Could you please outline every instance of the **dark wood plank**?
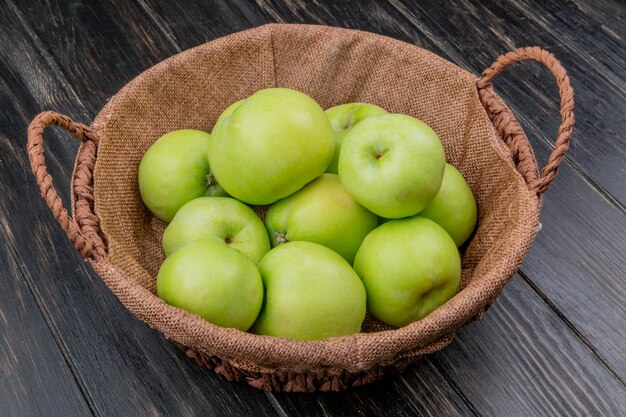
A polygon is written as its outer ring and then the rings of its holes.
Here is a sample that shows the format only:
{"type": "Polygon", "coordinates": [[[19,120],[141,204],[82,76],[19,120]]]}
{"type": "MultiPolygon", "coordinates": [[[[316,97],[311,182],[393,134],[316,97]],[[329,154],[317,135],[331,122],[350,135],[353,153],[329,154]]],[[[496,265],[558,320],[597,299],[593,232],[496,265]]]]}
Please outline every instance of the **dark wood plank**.
{"type": "Polygon", "coordinates": [[[619,212],[598,194],[592,191],[571,167],[565,165],[561,172],[560,182],[546,195],[542,210],[542,229],[521,269],[554,305],[622,376],[626,376],[626,357],[623,352],[626,342],[626,274],[626,216],[619,212]]]}
{"type": "MultiPolygon", "coordinates": [[[[52,415],[65,416],[91,416],[92,412],[49,329],[24,280],[21,268],[10,255],[6,242],[15,238],[5,233],[8,229],[3,223],[0,232],[0,269],[3,273],[0,282],[0,376],[0,415],[18,417],[52,415]]],[[[0,142],[6,142],[8,138],[0,135],[0,142]]],[[[0,103],[4,100],[0,94],[0,103]]]]}
{"type": "Polygon", "coordinates": [[[167,36],[151,25],[149,19],[138,5],[123,0],[107,2],[101,5],[86,1],[42,1],[15,2],[13,8],[23,23],[24,30],[31,32],[36,47],[42,49],[46,59],[54,69],[59,71],[65,89],[73,93],[92,118],[107,100],[134,77],[144,70],[172,55],[171,43],[167,36]]]}
{"type": "Polygon", "coordinates": [[[198,1],[185,3],[179,2],[166,2],[150,0],[137,0],[151,17],[157,26],[170,38],[176,49],[184,50],[222,36],[273,21],[269,15],[262,10],[251,5],[249,1],[237,0],[227,2],[221,1],[198,1]]]}
{"type": "MultiPolygon", "coordinates": [[[[55,333],[50,327],[52,323],[47,322],[31,292],[32,288],[25,278],[23,263],[15,260],[13,244],[21,236],[13,234],[12,222],[4,208],[4,203],[11,198],[10,189],[17,191],[24,178],[14,171],[8,175],[1,175],[2,193],[0,200],[0,268],[2,275],[0,282],[0,377],[0,416],[92,415],[88,401],[80,390],[82,382],[73,375],[66,360],[62,341],[55,340],[55,333]]],[[[18,123],[14,110],[17,103],[25,104],[9,93],[19,86],[19,82],[8,71],[5,59],[0,59],[0,74],[8,74],[8,79],[0,78],[0,126],[18,123]]],[[[17,143],[14,136],[0,129],[0,171],[4,171],[13,159],[22,156],[24,143],[17,143]]],[[[0,56],[19,59],[19,53],[12,55],[16,50],[13,42],[0,42],[0,56]]],[[[0,24],[0,40],[14,34],[6,25],[0,24]]],[[[29,205],[22,195],[15,193],[12,198],[22,206],[22,211],[29,205]]],[[[5,22],[7,18],[6,9],[0,8],[0,22],[5,22]]],[[[32,237],[32,230],[28,230],[28,235],[32,237]]]]}
{"type": "Polygon", "coordinates": [[[585,14],[600,22],[600,28],[610,36],[617,40],[623,40],[626,29],[626,23],[624,19],[623,9],[624,7],[623,1],[619,0],[573,0],[573,3],[585,14]]]}
{"type": "Polygon", "coordinates": [[[272,394],[281,408],[287,415],[302,416],[310,416],[312,411],[321,406],[321,415],[328,416],[428,416],[467,416],[476,415],[466,402],[445,379],[440,370],[435,367],[431,360],[421,360],[402,375],[390,376],[381,381],[362,387],[352,389],[344,392],[321,394],[290,394],[276,393],[272,394]]]}
{"type": "MultiPolygon", "coordinates": [[[[67,357],[84,385],[98,415],[273,415],[277,413],[263,393],[244,384],[230,383],[194,363],[157,333],[135,318],[123,307],[73,248],[55,223],[40,197],[30,173],[24,145],[28,120],[43,109],[53,108],[87,121],[81,114],[92,114],[104,103],[93,98],[107,96],[98,83],[107,84],[94,75],[91,81],[78,81],[81,72],[72,74],[72,82],[91,92],[87,101],[81,102],[65,77],[69,68],[74,66],[61,49],[44,46],[32,32],[30,25],[63,21],[64,27],[59,37],[48,36],[52,44],[73,44],[71,39],[78,31],[85,39],[98,39],[97,32],[105,31],[109,40],[101,39],[98,60],[102,78],[117,76],[122,84],[137,74],[124,74],[122,69],[141,65],[150,66],[136,50],[144,51],[145,45],[135,48],[122,44],[123,52],[115,38],[141,39],[142,33],[133,32],[141,25],[139,9],[127,10],[121,5],[105,7],[99,3],[89,3],[90,12],[81,16],[63,6],[43,20],[44,12],[36,13],[36,4],[28,3],[31,22],[13,5],[0,5],[1,22],[8,22],[0,30],[0,44],[12,47],[0,49],[0,77],[12,88],[6,89],[0,121],[0,132],[5,139],[0,143],[3,160],[0,166],[0,183],[6,184],[0,204],[0,219],[15,239],[7,242],[15,262],[22,265],[23,278],[33,283],[33,295],[43,309],[59,338],[67,347],[67,357]],[[91,30],[89,24],[92,17],[102,23],[91,30]],[[135,19],[132,25],[122,23],[128,17],[135,19]],[[107,60],[106,50],[111,51],[111,58],[107,60]]],[[[46,134],[48,160],[58,188],[67,196],[75,146],[69,136],[55,133],[46,134]]],[[[71,47],[69,52],[81,57],[82,52],[71,47]]]]}
{"type": "Polygon", "coordinates": [[[533,293],[520,277],[516,275],[481,321],[463,328],[458,334],[457,339],[449,348],[433,355],[437,362],[475,406],[482,415],[503,416],[619,416],[626,410],[626,386],[607,369],[597,365],[594,355],[573,334],[563,327],[561,320],[533,293]]]}
{"type": "Polygon", "coordinates": [[[533,21],[541,35],[541,41],[550,47],[557,46],[564,46],[561,50],[568,61],[568,67],[578,64],[577,74],[590,80],[597,77],[602,87],[620,87],[621,93],[624,93],[625,80],[622,73],[626,70],[626,58],[623,53],[624,41],[623,37],[626,33],[626,21],[615,21],[614,31],[608,29],[604,23],[614,15],[620,13],[620,7],[617,3],[613,3],[613,12],[606,11],[604,15],[600,16],[587,10],[582,10],[575,0],[563,1],[509,0],[502,5],[488,0],[485,4],[489,10],[497,11],[496,17],[504,12],[499,7],[503,9],[509,9],[512,13],[522,15],[529,21],[533,21]],[[579,72],[581,67],[585,68],[587,72],[579,72]],[[571,57],[577,55],[578,60],[572,60],[571,57]]]}

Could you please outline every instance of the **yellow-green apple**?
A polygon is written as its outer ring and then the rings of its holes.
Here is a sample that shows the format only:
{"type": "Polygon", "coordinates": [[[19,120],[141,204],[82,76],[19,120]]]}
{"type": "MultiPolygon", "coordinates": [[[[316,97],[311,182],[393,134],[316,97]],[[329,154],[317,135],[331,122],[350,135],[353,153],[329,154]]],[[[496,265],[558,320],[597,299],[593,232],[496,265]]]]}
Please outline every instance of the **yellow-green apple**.
{"type": "Polygon", "coordinates": [[[449,164],[446,164],[445,171],[442,184],[437,194],[427,207],[419,213],[419,216],[425,217],[434,221],[446,230],[458,246],[462,245],[468,238],[474,229],[477,219],[477,209],[476,202],[470,188],[462,175],[456,168],[449,164]]]}
{"type": "Polygon", "coordinates": [[[273,247],[288,241],[308,241],[323,245],[335,251],[343,257],[351,264],[361,243],[367,234],[377,226],[377,216],[358,204],[347,192],[335,174],[323,174],[295,193],[273,204],[268,210],[265,217],[265,223],[273,247]]]}
{"type": "Polygon", "coordinates": [[[377,215],[388,218],[400,218],[415,215],[424,208],[434,198],[440,187],[444,173],[445,157],[442,145],[436,133],[425,123],[410,116],[397,114],[388,114],[368,118],[357,124],[345,137],[339,159],[339,175],[343,184],[356,201],[377,215]]]}
{"type": "Polygon", "coordinates": [[[301,241],[285,243],[271,250],[258,264],[265,288],[265,301],[258,317],[251,329],[252,333],[303,340],[312,340],[358,333],[366,311],[366,293],[360,278],[342,257],[330,249],[315,243],[301,241]]]}
{"type": "Polygon", "coordinates": [[[249,257],[256,265],[270,248],[268,236],[262,221],[251,208],[237,200],[225,197],[200,197],[189,202],[180,208],[164,232],[162,242],[165,253],[167,257],[188,243],[200,239],[210,239],[237,249],[249,257]]]}
{"type": "Polygon", "coordinates": [[[367,103],[347,103],[327,109],[326,113],[329,119],[334,132],[335,150],[333,158],[330,164],[324,172],[338,174],[338,163],[341,146],[346,135],[357,123],[367,118],[389,113],[384,109],[375,105],[367,103]]]}
{"type": "Polygon", "coordinates": [[[224,244],[208,239],[192,241],[165,259],[159,271],[156,284],[158,296],[169,304],[198,315],[212,323],[224,327],[230,327],[245,331],[253,324],[261,308],[263,299],[263,283],[258,269],[246,255],[224,244]]]}
{"type": "Polygon", "coordinates": [[[390,220],[371,232],[364,240],[356,256],[354,268],[362,279],[367,292],[367,303],[369,311],[378,319],[393,326],[401,327],[424,317],[455,295],[459,289],[461,274],[461,264],[459,252],[454,242],[444,229],[431,220],[417,216],[405,219],[390,220]]]}
{"type": "Polygon", "coordinates": [[[244,202],[257,205],[270,204],[293,193],[322,173],[333,158],[334,148],[331,125],[322,108],[306,94],[288,88],[269,88],[257,92],[228,108],[229,114],[220,116],[212,132],[212,138],[208,153],[213,175],[224,189],[231,195],[244,202]]]}
{"type": "Polygon", "coordinates": [[[159,138],[143,155],[139,165],[138,174],[139,189],[143,202],[154,215],[165,222],[171,221],[178,209],[187,202],[201,196],[226,195],[210,173],[210,168],[207,153],[211,139],[209,134],[200,130],[184,129],[170,132],[159,138]]]}

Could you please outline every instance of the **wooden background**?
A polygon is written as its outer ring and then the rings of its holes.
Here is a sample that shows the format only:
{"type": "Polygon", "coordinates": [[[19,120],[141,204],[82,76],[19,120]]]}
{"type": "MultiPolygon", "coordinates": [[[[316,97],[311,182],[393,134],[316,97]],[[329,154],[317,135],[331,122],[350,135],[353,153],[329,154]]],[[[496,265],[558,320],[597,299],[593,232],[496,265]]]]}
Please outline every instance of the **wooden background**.
{"type": "MultiPolygon", "coordinates": [[[[428,415],[495,416],[626,416],[626,215],[625,100],[626,91],[626,7],[622,1],[596,0],[505,1],[400,0],[343,2],[337,0],[229,1],[111,1],[0,0],[0,416],[346,416],[369,415],[410,416],[428,415]],[[539,45],[555,53],[569,72],[576,95],[576,124],[572,146],[555,182],[545,196],[542,218],[543,228],[524,264],[483,320],[462,329],[451,346],[422,360],[402,374],[365,387],[333,394],[285,394],[260,392],[242,383],[230,383],[198,366],[157,333],[128,313],[63,235],[37,192],[25,153],[26,126],[37,113],[50,108],[88,123],[112,95],[141,71],[178,52],[223,35],[269,22],[307,22],[369,30],[422,46],[477,74],[501,54],[520,46],[539,45]]],[[[541,163],[546,161],[559,123],[557,89],[547,70],[536,63],[518,64],[497,80],[496,87],[523,123],[541,163]]],[[[66,201],[76,145],[69,136],[51,128],[46,137],[49,168],[66,201]]]]}

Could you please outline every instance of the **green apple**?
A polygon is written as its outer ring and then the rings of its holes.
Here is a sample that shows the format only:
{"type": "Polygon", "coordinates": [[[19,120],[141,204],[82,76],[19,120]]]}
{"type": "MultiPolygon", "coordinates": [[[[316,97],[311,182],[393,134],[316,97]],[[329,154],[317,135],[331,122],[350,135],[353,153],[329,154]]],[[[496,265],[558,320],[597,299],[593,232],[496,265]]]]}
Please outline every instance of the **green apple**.
{"type": "Polygon", "coordinates": [[[268,210],[265,217],[265,223],[273,247],[288,241],[306,241],[318,243],[332,249],[343,257],[351,264],[361,243],[367,234],[377,226],[377,216],[358,204],[347,192],[335,174],[323,174],[292,195],[273,204],[268,210]]]}
{"type": "Polygon", "coordinates": [[[246,99],[229,107],[230,114],[222,115],[214,127],[208,154],[213,174],[222,187],[231,195],[244,202],[259,205],[270,204],[293,193],[322,173],[333,158],[334,147],[331,124],[322,108],[310,97],[300,92],[285,88],[269,88],[255,93],[246,99]]]}
{"type": "Polygon", "coordinates": [[[252,333],[303,340],[313,340],[358,333],[366,313],[366,293],[360,278],[342,257],[328,248],[314,243],[301,241],[285,243],[271,250],[259,263],[259,267],[265,288],[265,302],[257,320],[251,328],[252,333]]]}
{"type": "Polygon", "coordinates": [[[459,289],[461,274],[461,264],[459,252],[454,242],[444,229],[429,219],[417,216],[405,219],[390,220],[373,231],[365,238],[356,256],[354,268],[362,279],[367,292],[367,303],[369,311],[378,319],[390,325],[400,327],[421,319],[455,295],[459,289]]]}
{"type": "Polygon", "coordinates": [[[220,123],[222,119],[231,116],[235,109],[237,109],[244,101],[245,103],[245,99],[243,99],[235,102],[230,105],[221,113],[216,122],[216,124],[220,123]]]}
{"type": "Polygon", "coordinates": [[[166,256],[170,255],[191,241],[208,238],[236,249],[248,256],[256,265],[270,248],[268,236],[262,221],[252,209],[239,201],[232,198],[220,197],[200,197],[189,202],[181,207],[165,230],[162,243],[166,256]]]}
{"type": "Polygon", "coordinates": [[[210,173],[210,168],[207,153],[211,139],[209,134],[200,130],[184,129],[170,132],[159,138],[143,155],[139,165],[138,174],[139,189],[143,202],[154,215],[165,222],[171,221],[178,209],[189,201],[201,196],[222,196],[226,195],[210,173]]]}
{"type": "Polygon", "coordinates": [[[253,324],[261,308],[263,300],[263,283],[258,269],[246,255],[228,246],[209,239],[192,241],[165,259],[159,271],[156,283],[158,296],[169,304],[198,315],[212,323],[224,327],[230,327],[245,331],[253,324]]]}
{"type": "Polygon", "coordinates": [[[327,109],[326,113],[329,119],[334,132],[335,150],[333,159],[325,172],[336,174],[338,173],[338,163],[340,151],[343,141],[348,132],[358,123],[367,118],[389,113],[384,109],[376,105],[365,103],[347,103],[327,109]]]}
{"type": "Polygon", "coordinates": [[[367,118],[353,127],[344,140],[339,158],[339,175],[343,184],[356,201],[377,215],[388,218],[400,218],[415,215],[424,208],[436,195],[441,185],[445,166],[445,157],[442,145],[437,135],[426,123],[409,116],[397,114],[389,114],[367,118]]]}
{"type": "Polygon", "coordinates": [[[442,184],[438,193],[425,209],[420,212],[419,216],[428,218],[434,221],[446,230],[458,246],[462,245],[466,241],[473,231],[477,221],[477,209],[476,202],[470,188],[462,175],[456,168],[449,164],[446,164],[445,171],[442,184]]]}

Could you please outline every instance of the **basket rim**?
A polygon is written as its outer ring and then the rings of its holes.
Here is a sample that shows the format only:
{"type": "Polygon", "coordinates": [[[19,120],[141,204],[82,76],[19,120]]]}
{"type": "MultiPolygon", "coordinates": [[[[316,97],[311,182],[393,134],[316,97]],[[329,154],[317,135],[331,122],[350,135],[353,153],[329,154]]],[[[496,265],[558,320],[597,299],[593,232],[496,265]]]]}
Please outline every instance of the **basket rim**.
{"type": "MultiPolygon", "coordinates": [[[[356,373],[377,364],[391,364],[414,349],[423,348],[454,332],[463,325],[480,317],[520,265],[524,258],[535,236],[541,202],[540,196],[527,190],[535,202],[537,224],[515,225],[516,229],[531,231],[527,240],[505,249],[499,264],[491,269],[506,270],[506,279],[489,272],[478,281],[471,283],[446,303],[423,319],[401,329],[409,331],[422,327],[430,331],[428,341],[413,344],[398,340],[398,329],[344,336],[315,341],[302,341],[290,339],[256,335],[238,330],[216,326],[193,314],[167,304],[147,289],[127,278],[111,261],[110,254],[99,260],[90,260],[94,268],[125,306],[138,317],[163,333],[165,337],[204,354],[244,363],[241,359],[251,353],[248,342],[261,340],[268,342],[263,344],[262,360],[250,363],[251,369],[256,366],[269,367],[279,370],[302,371],[326,367],[346,369],[356,373]],[[340,342],[348,349],[352,349],[355,353],[350,360],[323,364],[297,354],[301,347],[313,347],[325,352],[329,341],[340,342]],[[165,309],[169,316],[152,320],[141,313],[153,308],[165,309]],[[458,301],[460,293],[475,300],[470,307],[460,306],[458,301]],[[288,362],[271,363],[285,351],[296,357],[288,362]],[[364,353],[375,347],[378,353],[366,361],[362,359],[364,353]],[[437,322],[447,322],[446,331],[438,330],[437,322]],[[223,341],[237,338],[238,346],[233,346],[223,341]],[[200,338],[204,341],[200,347],[190,341],[200,338]],[[477,296],[481,292],[489,291],[490,297],[477,296]],[[192,324],[195,329],[202,329],[201,334],[191,330],[192,324]],[[450,321],[451,314],[459,318],[450,321]],[[383,352],[394,351],[393,356],[383,352]],[[280,341],[280,349],[276,345],[276,340],[280,341]],[[128,293],[123,295],[121,289],[125,289],[128,293]],[[166,326],[171,332],[164,331],[166,326]],[[177,320],[170,320],[170,315],[177,320]]],[[[318,30],[322,28],[353,36],[358,33],[376,37],[377,41],[406,44],[407,43],[384,36],[356,30],[317,25],[285,24],[270,24],[243,31],[261,33],[271,38],[277,28],[290,28],[294,30],[318,30]]],[[[123,87],[121,91],[154,73],[156,69],[169,65],[182,55],[219,42],[234,35],[227,35],[173,56],[144,71],[123,87]]],[[[502,138],[493,125],[487,110],[483,109],[491,124],[495,141],[491,146],[498,147],[498,156],[511,167],[511,172],[518,180],[526,184],[522,175],[518,172],[502,138]]],[[[474,82],[479,81],[477,77],[441,57],[414,45],[410,45],[438,62],[455,76],[470,77],[474,82]]],[[[102,109],[91,124],[97,134],[106,126],[115,101],[115,95],[102,109]]],[[[81,158],[86,148],[81,145],[76,160],[81,158]]],[[[505,103],[501,100],[511,118],[516,118],[505,103]]],[[[98,215],[98,204],[94,201],[94,212],[98,215]]],[[[98,160],[96,156],[94,168],[97,172],[98,160]]],[[[255,354],[259,355],[259,346],[255,345],[255,354]]],[[[75,202],[76,195],[72,194],[72,206],[75,202]]]]}

